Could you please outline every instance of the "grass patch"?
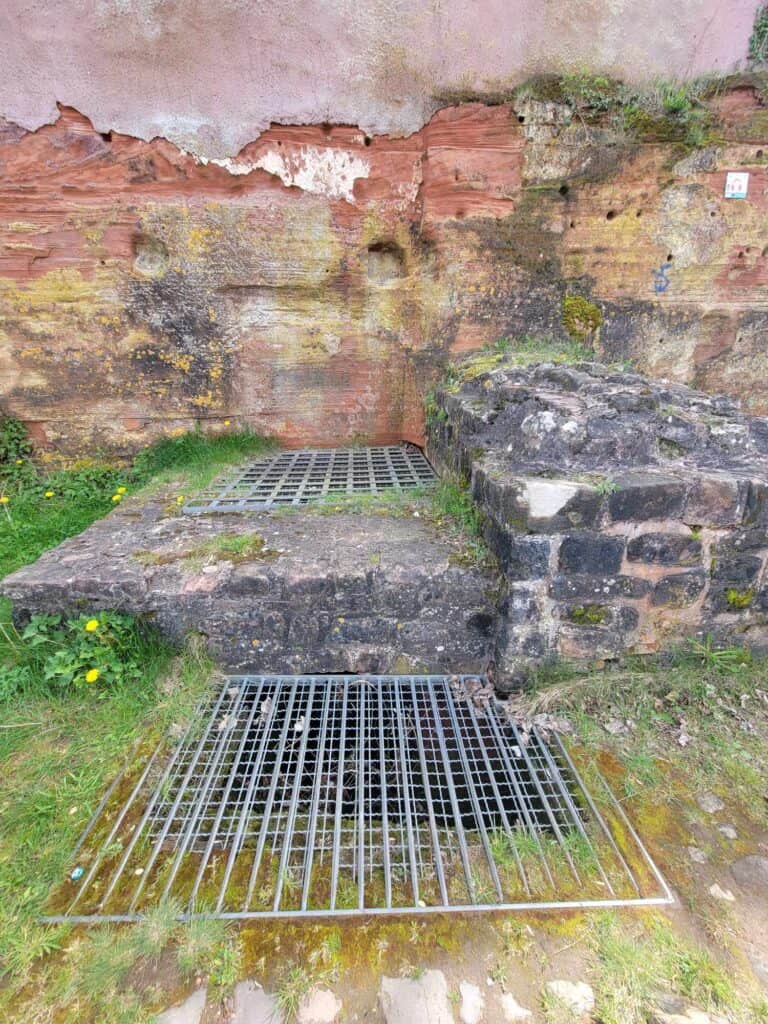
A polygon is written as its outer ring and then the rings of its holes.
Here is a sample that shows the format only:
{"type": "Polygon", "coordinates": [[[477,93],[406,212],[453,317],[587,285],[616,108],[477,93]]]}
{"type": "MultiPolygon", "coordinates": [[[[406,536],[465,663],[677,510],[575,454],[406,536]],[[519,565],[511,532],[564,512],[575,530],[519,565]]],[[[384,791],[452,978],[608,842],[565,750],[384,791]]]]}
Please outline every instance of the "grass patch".
{"type": "Polygon", "coordinates": [[[0,576],[4,576],[22,566],[37,559],[44,551],[77,534],[108,513],[118,503],[111,500],[119,487],[126,485],[127,473],[103,466],[75,467],[50,473],[41,473],[30,461],[18,467],[14,474],[2,477],[2,497],[7,499],[0,509],[0,576]]]}
{"type": "Polygon", "coordinates": [[[392,516],[408,516],[419,509],[432,492],[432,488],[423,486],[406,489],[391,488],[383,490],[376,494],[365,494],[330,493],[301,507],[302,512],[309,511],[322,515],[345,514],[354,514],[392,516]]]}
{"type": "Polygon", "coordinates": [[[611,750],[621,763],[624,793],[652,811],[654,801],[672,798],[675,776],[686,781],[686,787],[706,786],[729,790],[730,795],[757,824],[768,825],[768,807],[755,797],[768,773],[768,699],[765,691],[768,663],[739,648],[716,649],[711,641],[692,641],[671,654],[657,659],[628,659],[625,665],[592,672],[562,663],[542,668],[531,678],[528,691],[515,697],[514,707],[527,718],[542,712],[566,716],[573,724],[581,742],[591,748],[611,750]]]}
{"type": "MultiPolygon", "coordinates": [[[[559,76],[537,76],[515,89],[515,100],[533,99],[561,103],[570,107],[576,120],[587,130],[592,126],[605,126],[621,133],[631,140],[652,140],[678,142],[689,148],[701,146],[714,139],[719,126],[717,119],[707,106],[706,101],[719,93],[728,84],[725,78],[710,75],[687,80],[659,80],[640,87],[626,84],[606,76],[585,71],[559,76]]],[[[761,38],[756,23],[755,38],[757,47],[761,38]]]]}
{"type": "Polygon", "coordinates": [[[280,552],[267,547],[264,537],[257,532],[238,534],[223,534],[215,536],[192,547],[176,551],[160,552],[146,551],[137,553],[134,557],[144,565],[161,565],[184,561],[199,566],[217,561],[229,561],[235,564],[257,561],[273,562],[280,557],[280,552]]]}
{"type": "MultiPolygon", "coordinates": [[[[138,929],[126,929],[114,934],[97,929],[84,938],[67,927],[43,926],[36,921],[51,890],[65,881],[72,849],[109,781],[116,774],[129,750],[147,733],[157,738],[171,723],[186,720],[210,681],[212,668],[201,644],[190,641],[182,655],[147,668],[141,679],[97,693],[75,690],[58,699],[37,695],[23,695],[5,706],[0,734],[0,808],[0,971],[6,982],[0,993],[0,1011],[19,1011],[19,1019],[32,1019],[21,1011],[26,999],[45,998],[31,990],[21,997],[30,969],[44,961],[56,961],[57,990],[47,996],[72,1012],[62,1020],[116,1019],[98,1014],[139,956],[155,960],[172,933],[175,908],[162,906],[138,929]]],[[[196,955],[188,951],[185,963],[200,962],[196,955]]]]}
{"type": "Polygon", "coordinates": [[[35,560],[46,550],[79,533],[138,490],[148,493],[172,482],[186,490],[196,490],[206,486],[223,468],[251,456],[262,454],[274,449],[274,443],[260,435],[247,431],[209,436],[198,430],[158,441],[138,453],[132,465],[117,467],[109,465],[76,463],[71,467],[50,472],[35,462],[25,433],[17,422],[6,417],[0,421],[0,578],[35,560]]]}
{"type": "Polygon", "coordinates": [[[669,925],[660,917],[654,916],[635,928],[621,927],[615,915],[604,914],[590,931],[594,957],[597,966],[596,981],[597,1008],[602,1024],[646,1024],[648,1013],[656,1003],[659,990],[673,991],[685,996],[698,1006],[710,1010],[738,1007],[737,996],[730,978],[704,949],[692,946],[673,933],[669,925]]]}
{"type": "Polygon", "coordinates": [[[198,429],[173,437],[161,439],[138,453],[133,462],[131,477],[139,486],[155,480],[162,482],[175,478],[182,471],[188,480],[190,488],[195,489],[206,486],[221,469],[250,457],[267,454],[277,448],[274,441],[251,431],[244,431],[213,435],[207,435],[198,429]]]}
{"type": "Polygon", "coordinates": [[[467,485],[457,478],[443,477],[431,493],[431,519],[438,528],[446,530],[459,545],[459,549],[454,558],[459,564],[471,564],[490,565],[494,558],[483,540],[483,515],[471,496],[467,485]]]}

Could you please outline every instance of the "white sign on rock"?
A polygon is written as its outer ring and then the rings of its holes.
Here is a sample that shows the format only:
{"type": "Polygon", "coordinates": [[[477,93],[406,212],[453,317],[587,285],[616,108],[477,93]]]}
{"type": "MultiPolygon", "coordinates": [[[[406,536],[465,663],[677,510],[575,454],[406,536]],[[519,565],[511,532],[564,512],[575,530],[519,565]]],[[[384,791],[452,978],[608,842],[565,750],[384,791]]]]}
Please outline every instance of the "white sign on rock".
{"type": "Polygon", "coordinates": [[[738,198],[747,198],[749,178],[749,173],[745,172],[727,172],[724,194],[725,198],[737,199],[738,198]]]}

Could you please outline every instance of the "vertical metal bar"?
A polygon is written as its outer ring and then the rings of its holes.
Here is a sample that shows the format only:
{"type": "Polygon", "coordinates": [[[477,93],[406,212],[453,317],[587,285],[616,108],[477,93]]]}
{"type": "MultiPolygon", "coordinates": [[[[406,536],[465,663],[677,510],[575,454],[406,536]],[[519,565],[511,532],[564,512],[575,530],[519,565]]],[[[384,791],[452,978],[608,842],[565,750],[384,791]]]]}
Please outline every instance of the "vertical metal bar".
{"type": "Polygon", "coordinates": [[[382,686],[380,682],[377,687],[378,711],[379,753],[380,757],[379,764],[381,790],[383,863],[385,888],[385,904],[388,909],[392,907],[392,887],[389,840],[387,778],[384,733],[384,715],[382,686]]]}
{"type": "Polygon", "coordinates": [[[315,838],[319,808],[320,788],[322,783],[327,739],[327,730],[331,701],[331,683],[327,678],[322,680],[323,690],[323,712],[321,728],[317,751],[317,757],[309,822],[307,832],[307,841],[303,871],[303,881],[301,905],[301,910],[306,910],[308,906],[309,893],[311,885],[315,838]]]}
{"type": "MultiPolygon", "coordinates": [[[[231,736],[236,726],[246,690],[245,686],[240,686],[234,706],[228,710],[226,717],[234,716],[234,722],[221,729],[201,785],[196,792],[193,806],[190,811],[183,834],[180,835],[171,869],[163,890],[161,899],[167,898],[170,894],[172,887],[185,856],[192,846],[199,831],[199,823],[203,819],[220,776],[220,766],[228,750],[231,736]]],[[[130,911],[134,909],[138,893],[131,904],[130,911]]],[[[226,806],[222,798],[221,809],[226,806]]]]}
{"type": "Polygon", "coordinates": [[[545,812],[577,883],[581,885],[582,881],[564,841],[559,825],[541,785],[535,768],[531,762],[526,747],[521,738],[515,723],[511,720],[510,725],[515,735],[516,742],[521,752],[545,812]]]}
{"type": "MultiPolygon", "coordinates": [[[[226,896],[226,892],[237,857],[240,851],[251,808],[254,793],[261,776],[262,765],[266,756],[267,742],[271,734],[278,704],[279,689],[276,685],[270,694],[269,688],[270,678],[262,678],[262,684],[268,694],[267,699],[271,700],[263,725],[259,749],[251,771],[247,792],[243,800],[241,812],[236,831],[222,880],[216,905],[216,913],[221,913],[226,896]]],[[[260,707],[260,715],[264,713],[260,707]]]]}
{"type": "Polygon", "coordinates": [[[413,711],[413,718],[415,726],[422,774],[427,805],[429,823],[440,892],[443,905],[448,907],[449,901],[442,860],[442,856],[433,805],[429,778],[418,706],[414,677],[410,676],[410,681],[413,711]]]}
{"type": "Polygon", "coordinates": [[[343,693],[342,716],[340,731],[340,745],[337,775],[337,787],[333,837],[330,900],[330,909],[335,911],[338,886],[339,859],[340,853],[341,815],[342,814],[344,765],[346,742],[346,729],[349,683],[345,678],[343,682],[343,693]]]}
{"type": "Polygon", "coordinates": [[[437,728],[438,740],[440,746],[452,810],[456,826],[456,831],[459,842],[460,855],[465,876],[467,888],[471,902],[476,904],[476,896],[474,883],[459,805],[454,782],[453,773],[447,748],[442,720],[437,706],[433,684],[428,684],[434,719],[437,728]]]}
{"type": "MultiPolygon", "coordinates": [[[[117,872],[112,878],[101,902],[105,906],[129,860],[143,830],[161,796],[163,787],[176,757],[168,766],[139,824],[136,829],[119,865],[117,872]]],[[[181,802],[182,797],[195,766],[196,761],[208,737],[213,720],[220,709],[229,685],[225,683],[222,687],[210,718],[196,746],[194,754],[185,774],[173,805],[168,815],[159,843],[163,841],[169,830],[174,816],[181,802]]],[[[146,866],[140,878],[144,880],[148,872],[146,866]]],[[[182,747],[181,743],[176,752],[179,756],[182,747]]],[[[187,736],[191,731],[194,721],[190,725],[187,736]]],[[[155,849],[159,850],[159,845],[155,849]]]]}
{"type": "Polygon", "coordinates": [[[418,906],[420,901],[419,890],[419,873],[413,831],[410,774],[410,761],[405,743],[406,724],[402,707],[401,692],[399,682],[395,682],[394,687],[396,706],[397,728],[397,736],[399,743],[403,783],[403,804],[405,812],[411,885],[414,899],[414,906],[418,906]]]}
{"type": "MultiPolygon", "coordinates": [[[[479,726],[477,714],[470,714],[470,719],[473,725],[477,741],[477,746],[480,750],[485,764],[487,777],[491,784],[506,834],[513,835],[513,827],[510,823],[498,785],[496,778],[496,773],[490,761],[486,743],[479,726]]],[[[515,844],[510,844],[517,869],[525,891],[527,895],[531,894],[529,883],[520,857],[515,844]]]]}
{"type": "MultiPolygon", "coordinates": [[[[596,774],[621,818],[623,823],[629,832],[639,849],[644,859],[651,870],[669,902],[674,902],[674,897],[665,879],[651,857],[647,849],[629,820],[620,803],[617,799],[600,771],[595,769],[596,774]]],[[[636,891],[640,894],[639,886],[635,883],[636,891]]]]}
{"type": "MultiPolygon", "coordinates": [[[[591,812],[597,821],[634,888],[639,896],[640,890],[633,873],[615,841],[611,831],[597,807],[590,793],[584,784],[578,771],[559,736],[555,733],[555,739],[559,749],[568,767],[585,798],[591,812]]],[[[616,802],[613,794],[609,791],[611,798],[616,802]]],[[[607,786],[604,779],[600,776],[603,783],[607,786]]]]}
{"type": "Polygon", "coordinates": [[[358,742],[357,805],[357,854],[358,908],[363,909],[365,901],[365,808],[366,792],[365,788],[366,740],[366,700],[367,682],[358,684],[358,742]]]}
{"type": "Polygon", "coordinates": [[[288,870],[300,792],[301,792],[304,766],[310,730],[310,723],[314,701],[315,685],[314,677],[310,683],[310,690],[306,705],[302,710],[304,725],[300,743],[298,760],[293,784],[290,804],[285,826],[284,836],[273,905],[275,913],[279,910],[285,871],[288,870]]]}
{"type": "MultiPolygon", "coordinates": [[[[289,699],[289,705],[286,711],[271,782],[260,828],[254,860],[251,871],[243,910],[247,909],[251,900],[262,858],[268,830],[271,813],[279,778],[279,767],[282,761],[285,748],[285,743],[290,723],[299,683],[294,679],[289,699]]],[[[281,692],[279,686],[277,692],[281,692]]]]}
{"type": "Polygon", "coordinates": [[[512,785],[522,813],[525,820],[526,828],[535,841],[546,877],[550,885],[554,887],[554,880],[542,845],[539,836],[539,828],[531,816],[527,795],[521,789],[516,768],[510,761],[507,746],[507,742],[501,731],[494,706],[493,711],[489,713],[489,720],[510,781],[512,785]]]}
{"type": "MultiPolygon", "coordinates": [[[[67,916],[72,913],[96,873],[104,858],[105,852],[111,845],[136,798],[143,786],[164,744],[162,739],[155,749],[134,787],[128,800],[121,809],[107,837],[102,844],[94,861],[83,879],[81,884],[66,912],[67,916]]],[[[87,833],[86,831],[78,843],[73,856],[78,852],[87,833]]],[[[106,801],[102,801],[99,808],[103,808],[106,801]]],[[[89,831],[94,825],[89,824],[89,831]]],[[[124,777],[122,772],[118,779],[124,777]]],[[[178,746],[174,758],[178,753],[178,746]]],[[[166,772],[170,771],[170,765],[166,772]]]]}
{"type": "MultiPolygon", "coordinates": [[[[219,804],[218,808],[193,886],[189,902],[190,909],[194,906],[198,890],[209,861],[212,851],[219,838],[219,828],[224,814],[227,808],[231,792],[241,763],[244,750],[251,736],[252,723],[260,703],[260,697],[263,690],[263,682],[259,682],[258,692],[252,699],[251,707],[233,763],[230,768],[227,782],[219,804]]],[[[243,683],[241,687],[244,695],[248,689],[247,684],[243,683]]]]}
{"type": "MultiPolygon", "coordinates": [[[[454,704],[453,696],[448,687],[443,683],[444,694],[455,734],[459,751],[461,763],[467,780],[467,785],[481,840],[492,878],[500,901],[503,900],[504,895],[497,869],[491,850],[482,810],[475,786],[474,775],[470,767],[466,753],[464,735],[461,729],[454,704]]],[[[470,700],[468,706],[469,715],[474,718],[474,706],[470,700]]]]}
{"type": "Polygon", "coordinates": [[[567,805],[573,819],[580,834],[586,843],[595,861],[600,875],[610,894],[614,896],[615,892],[581,820],[581,816],[572,798],[567,785],[546,744],[537,733],[537,739],[547,764],[553,783],[560,791],[562,797],[567,805]]]}

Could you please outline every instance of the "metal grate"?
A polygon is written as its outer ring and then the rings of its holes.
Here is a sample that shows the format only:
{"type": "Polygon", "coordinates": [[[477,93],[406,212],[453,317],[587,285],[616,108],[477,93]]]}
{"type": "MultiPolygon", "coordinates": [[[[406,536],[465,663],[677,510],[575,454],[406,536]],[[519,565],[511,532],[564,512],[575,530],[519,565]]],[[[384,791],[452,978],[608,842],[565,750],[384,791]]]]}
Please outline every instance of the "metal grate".
{"type": "Polygon", "coordinates": [[[74,882],[53,898],[63,911],[48,914],[46,921],[131,921],[165,898],[177,899],[185,914],[210,914],[231,918],[489,909],[539,909],[671,902],[669,890],[604,779],[594,770],[598,788],[590,794],[565,746],[556,737],[549,743],[535,731],[526,736],[507,715],[484,678],[475,676],[256,677],[230,677],[213,702],[202,708],[170,756],[162,743],[134,779],[117,779],[78,846],[74,882]]]}
{"type": "Polygon", "coordinates": [[[361,448],[286,451],[269,458],[258,459],[215,481],[211,487],[185,504],[183,510],[187,514],[238,512],[282,506],[300,505],[334,494],[377,494],[385,491],[409,489],[434,484],[435,473],[421,450],[413,445],[361,448]]]}

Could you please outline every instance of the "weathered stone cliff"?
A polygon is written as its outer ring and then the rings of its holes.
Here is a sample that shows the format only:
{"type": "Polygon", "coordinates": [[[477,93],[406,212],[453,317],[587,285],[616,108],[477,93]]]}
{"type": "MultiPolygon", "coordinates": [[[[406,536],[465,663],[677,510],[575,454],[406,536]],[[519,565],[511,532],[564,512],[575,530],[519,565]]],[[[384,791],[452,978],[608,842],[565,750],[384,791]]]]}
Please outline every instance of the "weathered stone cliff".
{"type": "Polygon", "coordinates": [[[291,444],[422,439],[424,393],[451,356],[506,336],[565,335],[563,299],[581,294],[600,309],[594,343],[601,358],[632,359],[641,370],[741,397],[751,412],[767,411],[765,332],[768,322],[766,205],[768,115],[758,88],[747,82],[708,103],[721,124],[697,150],[653,133],[630,135],[587,123],[569,106],[528,99],[493,106],[468,102],[439,110],[422,130],[406,138],[369,137],[351,126],[272,127],[232,160],[203,162],[159,138],[149,143],[114,133],[101,134],[79,113],[64,108],[57,123],[30,133],[10,124],[0,127],[0,405],[26,422],[35,438],[66,453],[133,448],[157,434],[196,422],[250,424],[291,444]],[[751,173],[747,200],[723,199],[725,173],[735,169],[751,173]]]}

